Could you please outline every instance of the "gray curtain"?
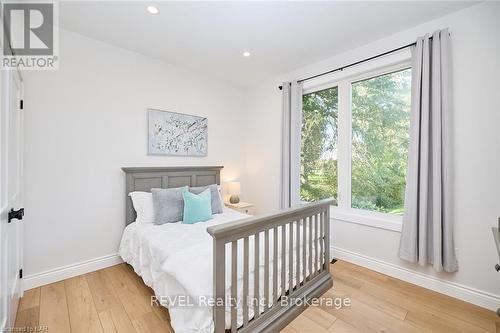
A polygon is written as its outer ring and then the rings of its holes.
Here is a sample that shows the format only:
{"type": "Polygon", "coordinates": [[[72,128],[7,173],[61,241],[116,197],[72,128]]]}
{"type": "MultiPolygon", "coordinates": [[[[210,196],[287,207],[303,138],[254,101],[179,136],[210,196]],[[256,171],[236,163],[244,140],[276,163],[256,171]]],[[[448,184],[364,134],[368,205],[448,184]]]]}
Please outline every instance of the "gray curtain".
{"type": "Polygon", "coordinates": [[[446,29],[435,32],[431,37],[427,35],[418,39],[416,45],[412,50],[412,101],[410,123],[410,138],[408,168],[405,198],[405,208],[399,253],[400,258],[421,265],[432,264],[436,271],[454,272],[458,270],[453,234],[452,195],[451,172],[453,168],[451,157],[451,115],[452,114],[450,40],[449,31],[446,29]]]}
{"type": "Polygon", "coordinates": [[[302,103],[302,84],[295,81],[292,82],[284,82],[282,85],[282,102],[281,155],[281,198],[280,205],[282,209],[290,207],[300,202],[299,194],[300,184],[300,146],[302,103]]]}
{"type": "Polygon", "coordinates": [[[280,194],[281,198],[280,207],[282,209],[290,207],[291,199],[290,185],[291,183],[290,176],[291,178],[290,167],[291,145],[290,129],[291,131],[291,102],[290,98],[291,84],[290,82],[284,82],[282,85],[282,110],[281,133],[281,187],[280,194]]]}

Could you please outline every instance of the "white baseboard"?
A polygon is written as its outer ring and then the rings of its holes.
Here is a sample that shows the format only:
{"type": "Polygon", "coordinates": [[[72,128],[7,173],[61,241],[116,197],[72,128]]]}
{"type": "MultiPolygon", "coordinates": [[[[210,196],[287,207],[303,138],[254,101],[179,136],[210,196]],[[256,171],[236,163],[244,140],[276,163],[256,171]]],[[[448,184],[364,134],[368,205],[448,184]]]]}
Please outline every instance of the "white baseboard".
{"type": "Polygon", "coordinates": [[[449,296],[468,302],[493,311],[496,311],[500,304],[500,295],[493,294],[463,285],[431,276],[373,258],[337,247],[331,246],[331,254],[334,258],[344,260],[399,279],[449,296]]]}
{"type": "Polygon", "coordinates": [[[34,288],[59,281],[76,276],[112,266],[123,262],[118,254],[114,254],[88,260],[81,262],[57,268],[43,272],[27,276],[23,278],[23,290],[26,290],[34,288]]]}

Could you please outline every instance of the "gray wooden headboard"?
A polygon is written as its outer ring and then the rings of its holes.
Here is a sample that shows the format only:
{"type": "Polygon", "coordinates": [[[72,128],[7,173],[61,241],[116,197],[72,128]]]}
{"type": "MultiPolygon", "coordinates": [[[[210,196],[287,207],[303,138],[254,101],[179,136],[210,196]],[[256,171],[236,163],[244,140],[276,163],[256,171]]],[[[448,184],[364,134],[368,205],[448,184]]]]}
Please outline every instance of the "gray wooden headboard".
{"type": "Polygon", "coordinates": [[[193,166],[189,167],[123,167],[122,169],[126,175],[125,199],[126,201],[126,219],[125,224],[127,225],[135,221],[136,215],[131,199],[128,194],[134,191],[144,191],[149,192],[153,188],[169,188],[185,186],[203,186],[213,184],[220,184],[220,171],[224,166],[193,166]]]}

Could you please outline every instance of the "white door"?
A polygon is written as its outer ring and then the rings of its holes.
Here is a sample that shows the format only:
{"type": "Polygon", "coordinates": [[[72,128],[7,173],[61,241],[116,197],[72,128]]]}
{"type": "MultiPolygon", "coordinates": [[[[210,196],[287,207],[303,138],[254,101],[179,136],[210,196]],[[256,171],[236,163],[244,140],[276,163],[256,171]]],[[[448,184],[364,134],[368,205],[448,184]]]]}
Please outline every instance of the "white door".
{"type": "Polygon", "coordinates": [[[22,82],[19,73],[14,70],[1,70],[0,89],[0,144],[1,148],[0,153],[1,160],[0,167],[0,291],[0,321],[1,327],[13,327],[15,319],[19,300],[22,294],[21,280],[22,268],[22,220],[21,208],[23,208],[22,178],[23,174],[23,157],[22,146],[23,133],[22,94],[22,82]]]}

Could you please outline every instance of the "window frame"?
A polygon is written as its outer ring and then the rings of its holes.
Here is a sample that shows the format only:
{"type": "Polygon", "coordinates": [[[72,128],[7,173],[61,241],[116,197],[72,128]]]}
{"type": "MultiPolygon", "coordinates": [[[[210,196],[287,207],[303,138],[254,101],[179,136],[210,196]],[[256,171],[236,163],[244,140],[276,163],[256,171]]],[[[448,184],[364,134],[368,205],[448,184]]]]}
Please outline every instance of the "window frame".
{"type": "MultiPolygon", "coordinates": [[[[305,92],[303,88],[302,99],[303,102],[303,96],[309,94],[329,89],[337,87],[337,96],[339,99],[339,89],[337,84],[327,84],[329,85],[324,85],[316,87],[315,89],[307,92],[305,92]]],[[[340,196],[339,188],[340,190],[339,183],[340,179],[338,177],[339,167],[337,164],[337,205],[339,201],[339,194],[340,196]]],[[[300,202],[300,180],[299,183],[299,187],[297,191],[297,194],[300,202]]],[[[300,145],[299,152],[302,153],[302,140],[300,140],[300,145]]],[[[337,132],[339,129],[339,125],[340,119],[337,119],[337,132]]],[[[302,118],[303,105],[302,103],[301,118],[300,116],[301,122],[301,127],[302,125],[302,118]]],[[[302,131],[300,131],[299,135],[301,139],[302,137],[302,131]]],[[[337,143],[337,145],[337,159],[338,157],[338,150],[339,148],[337,143]]],[[[339,112],[338,108],[339,110],[340,105],[337,106],[337,111],[339,112]]],[[[330,207],[334,207],[336,208],[340,206],[337,206],[333,205],[330,207]]],[[[298,166],[299,170],[301,170],[301,165],[298,166]]],[[[299,158],[299,162],[300,164],[300,160],[299,158]]]]}
{"type": "Polygon", "coordinates": [[[352,147],[352,84],[379,76],[411,68],[411,59],[409,53],[394,54],[390,59],[380,59],[369,64],[341,72],[337,75],[333,75],[313,82],[304,82],[303,95],[338,86],[338,124],[337,163],[338,181],[337,185],[338,201],[338,206],[331,206],[329,215],[332,219],[400,232],[402,228],[402,215],[391,214],[355,208],[351,208],[352,190],[352,157],[351,153],[352,147]]]}

